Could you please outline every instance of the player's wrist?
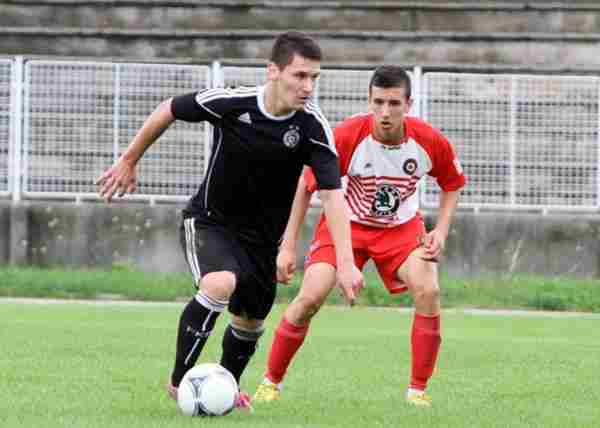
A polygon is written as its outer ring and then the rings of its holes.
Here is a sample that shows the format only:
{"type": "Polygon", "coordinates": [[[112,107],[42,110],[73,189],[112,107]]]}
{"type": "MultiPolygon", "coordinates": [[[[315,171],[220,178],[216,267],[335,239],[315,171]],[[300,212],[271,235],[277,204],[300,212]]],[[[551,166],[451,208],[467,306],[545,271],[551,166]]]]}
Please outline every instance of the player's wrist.
{"type": "Polygon", "coordinates": [[[440,236],[444,239],[448,236],[450,226],[446,224],[440,224],[436,225],[435,229],[440,236]]]}
{"type": "Polygon", "coordinates": [[[131,168],[135,168],[140,157],[136,157],[133,153],[130,153],[126,152],[121,156],[120,161],[126,164],[131,168]]]}
{"type": "Polygon", "coordinates": [[[341,270],[352,269],[354,265],[354,262],[353,257],[344,257],[336,259],[338,270],[341,270]]]}
{"type": "Polygon", "coordinates": [[[279,247],[279,252],[288,252],[295,253],[296,246],[296,242],[286,242],[284,241],[279,247]]]}

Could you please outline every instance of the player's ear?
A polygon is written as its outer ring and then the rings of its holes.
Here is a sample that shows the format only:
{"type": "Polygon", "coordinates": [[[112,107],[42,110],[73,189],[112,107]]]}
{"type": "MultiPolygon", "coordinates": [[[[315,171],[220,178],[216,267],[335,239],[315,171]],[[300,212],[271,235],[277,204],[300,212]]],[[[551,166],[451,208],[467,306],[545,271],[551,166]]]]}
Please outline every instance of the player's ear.
{"type": "Polygon", "coordinates": [[[368,100],[368,111],[371,112],[373,111],[372,104],[372,95],[370,89],[369,90],[368,97],[367,102],[368,100]]]}
{"type": "Polygon", "coordinates": [[[273,62],[269,62],[267,65],[267,80],[275,80],[278,78],[280,71],[278,65],[273,62]]]}

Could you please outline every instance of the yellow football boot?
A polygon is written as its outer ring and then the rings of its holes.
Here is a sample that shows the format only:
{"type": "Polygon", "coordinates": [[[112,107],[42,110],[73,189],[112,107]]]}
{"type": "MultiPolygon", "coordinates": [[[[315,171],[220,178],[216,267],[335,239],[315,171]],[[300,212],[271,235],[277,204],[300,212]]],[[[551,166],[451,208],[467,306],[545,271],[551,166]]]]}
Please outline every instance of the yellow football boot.
{"type": "Polygon", "coordinates": [[[266,383],[261,383],[258,387],[253,399],[254,402],[272,402],[280,398],[280,391],[278,387],[274,384],[266,383]]]}
{"type": "Polygon", "coordinates": [[[406,396],[406,400],[408,404],[419,407],[432,407],[432,400],[430,396],[426,395],[423,391],[419,391],[414,389],[408,389],[406,396]]]}

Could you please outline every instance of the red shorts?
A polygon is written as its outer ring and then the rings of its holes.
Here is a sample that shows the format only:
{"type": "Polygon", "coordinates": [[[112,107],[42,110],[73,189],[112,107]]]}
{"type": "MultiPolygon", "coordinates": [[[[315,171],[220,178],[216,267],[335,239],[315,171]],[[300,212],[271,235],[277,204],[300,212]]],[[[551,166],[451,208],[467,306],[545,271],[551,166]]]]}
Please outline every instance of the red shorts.
{"type": "MultiPolygon", "coordinates": [[[[393,294],[400,293],[407,290],[406,285],[397,278],[397,271],[413,250],[420,246],[420,239],[426,233],[423,220],[418,213],[414,218],[403,224],[392,228],[378,228],[355,223],[351,223],[352,242],[355,264],[361,271],[368,259],[373,259],[379,273],[388,291],[393,294]]],[[[305,268],[312,264],[322,262],[336,266],[335,247],[322,215],[306,258],[305,268]]]]}

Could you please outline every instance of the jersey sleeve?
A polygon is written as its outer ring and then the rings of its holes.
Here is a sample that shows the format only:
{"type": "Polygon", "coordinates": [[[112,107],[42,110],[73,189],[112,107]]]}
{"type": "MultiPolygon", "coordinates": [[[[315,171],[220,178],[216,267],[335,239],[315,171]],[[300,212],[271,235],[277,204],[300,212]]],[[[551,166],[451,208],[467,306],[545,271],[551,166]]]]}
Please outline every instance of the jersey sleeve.
{"type": "MultiPolygon", "coordinates": [[[[338,161],[341,177],[347,175],[352,156],[359,142],[367,135],[369,130],[368,125],[368,120],[365,115],[364,118],[352,118],[343,122],[334,129],[334,135],[335,145],[338,156],[338,161]]],[[[304,178],[309,192],[314,192],[317,188],[316,178],[310,167],[304,169],[304,178]]]]}
{"type": "Polygon", "coordinates": [[[454,191],[458,190],[464,186],[467,181],[460,163],[452,146],[446,138],[440,132],[436,133],[435,149],[432,168],[429,173],[430,176],[434,177],[442,190],[446,192],[454,191]]]}
{"type": "Polygon", "coordinates": [[[212,123],[219,122],[230,108],[232,95],[230,90],[222,88],[217,88],[213,89],[208,89],[197,92],[174,97],[171,104],[171,112],[176,119],[191,122],[195,122],[208,121],[212,123]]]}
{"type": "Polygon", "coordinates": [[[328,122],[317,107],[307,103],[305,109],[313,118],[310,125],[307,137],[308,153],[308,164],[314,177],[314,182],[309,185],[309,189],[329,190],[341,188],[341,180],[336,147],[333,134],[328,122]]]}

